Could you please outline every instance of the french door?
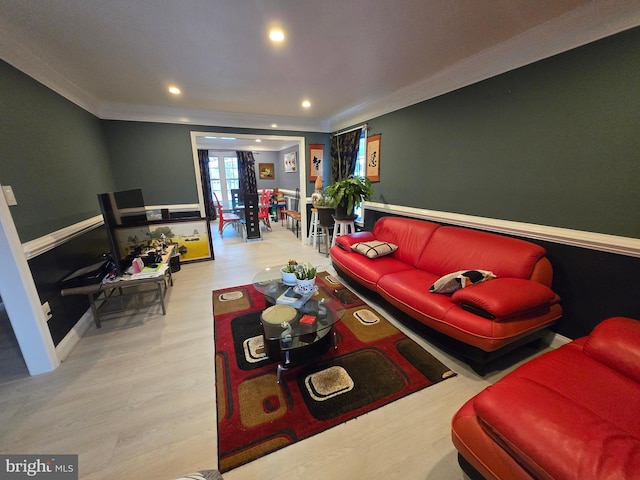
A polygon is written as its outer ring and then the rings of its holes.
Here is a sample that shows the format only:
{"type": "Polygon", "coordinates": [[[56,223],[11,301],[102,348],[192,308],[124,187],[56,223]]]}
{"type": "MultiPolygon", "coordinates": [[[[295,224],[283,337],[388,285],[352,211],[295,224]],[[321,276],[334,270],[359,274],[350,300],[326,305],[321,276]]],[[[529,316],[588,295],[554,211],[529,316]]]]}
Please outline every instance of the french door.
{"type": "Polygon", "coordinates": [[[214,152],[210,152],[209,157],[209,172],[211,183],[211,189],[222,202],[231,202],[231,189],[239,189],[239,176],[236,156],[232,155],[214,152]]]}

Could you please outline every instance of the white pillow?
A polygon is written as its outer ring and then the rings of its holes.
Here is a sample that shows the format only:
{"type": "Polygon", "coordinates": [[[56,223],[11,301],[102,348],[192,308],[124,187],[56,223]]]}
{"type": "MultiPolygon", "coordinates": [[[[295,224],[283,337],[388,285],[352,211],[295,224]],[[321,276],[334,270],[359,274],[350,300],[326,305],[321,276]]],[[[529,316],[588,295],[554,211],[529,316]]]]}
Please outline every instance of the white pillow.
{"type": "Polygon", "coordinates": [[[374,241],[356,243],[351,246],[352,250],[372,259],[390,254],[396,251],[398,247],[396,245],[386,242],[374,240],[374,241]]]}
{"type": "Polygon", "coordinates": [[[462,288],[478,283],[496,278],[496,277],[491,271],[477,270],[462,270],[442,276],[429,288],[429,293],[452,293],[462,288]]]}

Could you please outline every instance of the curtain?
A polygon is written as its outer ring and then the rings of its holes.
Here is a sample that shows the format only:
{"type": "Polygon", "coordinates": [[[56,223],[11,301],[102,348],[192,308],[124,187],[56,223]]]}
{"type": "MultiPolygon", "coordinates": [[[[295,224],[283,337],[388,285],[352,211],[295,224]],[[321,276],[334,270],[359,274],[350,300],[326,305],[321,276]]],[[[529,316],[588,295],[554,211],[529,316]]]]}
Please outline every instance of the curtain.
{"type": "Polygon", "coordinates": [[[236,151],[237,156],[239,176],[239,187],[242,193],[257,193],[257,184],[255,172],[255,161],[251,151],[236,151]]]}
{"type": "Polygon", "coordinates": [[[331,160],[331,176],[333,182],[346,178],[354,173],[357,161],[359,142],[362,130],[361,127],[357,129],[340,135],[335,135],[332,140],[330,152],[331,160]]]}
{"type": "Polygon", "coordinates": [[[213,200],[213,197],[211,189],[211,182],[209,172],[209,151],[206,149],[198,149],[198,156],[204,203],[206,217],[210,220],[215,220],[217,217],[217,210],[213,200]]]}

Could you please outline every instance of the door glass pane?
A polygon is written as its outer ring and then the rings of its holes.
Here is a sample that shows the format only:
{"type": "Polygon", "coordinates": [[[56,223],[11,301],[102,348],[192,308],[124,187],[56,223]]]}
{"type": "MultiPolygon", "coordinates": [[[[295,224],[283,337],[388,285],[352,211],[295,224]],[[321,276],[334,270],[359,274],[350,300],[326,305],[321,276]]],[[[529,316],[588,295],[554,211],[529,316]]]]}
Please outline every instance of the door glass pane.
{"type": "Polygon", "coordinates": [[[239,189],[239,177],[237,165],[237,157],[228,157],[224,156],[224,174],[227,186],[227,190],[235,189],[239,189]]]}

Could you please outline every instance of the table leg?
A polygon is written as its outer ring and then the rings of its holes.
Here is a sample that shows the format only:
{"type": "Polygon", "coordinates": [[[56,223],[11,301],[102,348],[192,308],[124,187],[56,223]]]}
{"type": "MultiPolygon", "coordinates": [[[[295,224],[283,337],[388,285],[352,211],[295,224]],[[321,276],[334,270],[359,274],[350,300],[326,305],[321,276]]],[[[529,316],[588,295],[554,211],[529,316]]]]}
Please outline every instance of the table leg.
{"type": "Polygon", "coordinates": [[[95,299],[93,294],[88,294],[88,296],[96,328],[101,328],[101,323],[99,318],[99,314],[95,304],[95,299]]]}
{"type": "Polygon", "coordinates": [[[285,351],[285,359],[284,364],[280,362],[277,366],[277,376],[276,380],[279,385],[282,376],[282,372],[286,371],[288,368],[289,363],[290,365],[290,355],[289,351],[285,351]]]}

